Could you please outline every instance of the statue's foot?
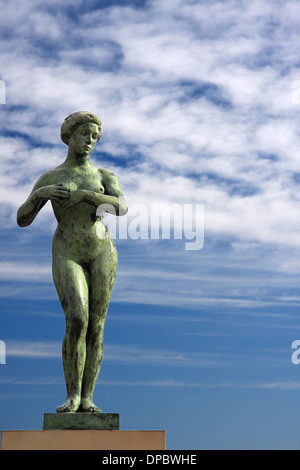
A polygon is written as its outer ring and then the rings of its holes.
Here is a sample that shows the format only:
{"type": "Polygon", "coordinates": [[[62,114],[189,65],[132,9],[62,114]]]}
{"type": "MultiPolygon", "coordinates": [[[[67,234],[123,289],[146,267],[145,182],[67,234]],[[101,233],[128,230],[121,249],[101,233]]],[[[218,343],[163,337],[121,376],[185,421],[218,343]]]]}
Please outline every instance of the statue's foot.
{"type": "Polygon", "coordinates": [[[80,408],[77,410],[81,412],[82,412],[101,413],[101,409],[96,406],[92,401],[93,400],[82,398],[81,401],[80,408]]]}
{"type": "Polygon", "coordinates": [[[59,413],[70,413],[75,412],[78,410],[80,403],[80,398],[78,398],[74,397],[76,398],[71,398],[66,400],[66,402],[62,405],[56,408],[56,412],[59,413]]]}

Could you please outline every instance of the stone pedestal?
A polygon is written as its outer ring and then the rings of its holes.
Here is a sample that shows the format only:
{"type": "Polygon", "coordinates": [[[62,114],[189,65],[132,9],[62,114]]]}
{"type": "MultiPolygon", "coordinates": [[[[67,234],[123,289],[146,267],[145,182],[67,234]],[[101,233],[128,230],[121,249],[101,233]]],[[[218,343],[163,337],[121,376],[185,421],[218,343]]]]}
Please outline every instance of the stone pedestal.
{"type": "Polygon", "coordinates": [[[40,431],[1,431],[1,450],[110,450],[165,450],[165,431],[121,431],[93,430],[44,430],[40,431]]]}
{"type": "Polygon", "coordinates": [[[1,431],[1,450],[166,450],[166,442],[165,431],[134,431],[119,430],[119,414],[89,413],[45,413],[44,417],[43,430],[1,431]]]}

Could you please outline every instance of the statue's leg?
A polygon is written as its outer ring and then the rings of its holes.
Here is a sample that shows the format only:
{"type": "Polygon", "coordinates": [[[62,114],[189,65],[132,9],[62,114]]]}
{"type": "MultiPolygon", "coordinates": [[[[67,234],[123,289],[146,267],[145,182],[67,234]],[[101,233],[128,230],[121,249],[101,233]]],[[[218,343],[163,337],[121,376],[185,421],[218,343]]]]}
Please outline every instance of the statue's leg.
{"type": "Polygon", "coordinates": [[[82,380],[86,356],[86,336],[88,320],[88,280],[82,267],[72,260],[70,260],[61,255],[57,255],[53,257],[53,277],[55,285],[66,319],[66,328],[62,350],[63,363],[67,392],[67,400],[63,405],[57,408],[56,412],[75,412],[80,405],[81,395],[82,380]]]}
{"type": "Polygon", "coordinates": [[[106,315],[112,292],[117,270],[117,253],[113,243],[105,252],[97,257],[90,267],[90,288],[89,311],[89,321],[86,344],[86,361],[82,385],[82,392],[81,411],[97,412],[102,411],[93,404],[93,393],[100,369],[103,355],[103,335],[106,315]]]}

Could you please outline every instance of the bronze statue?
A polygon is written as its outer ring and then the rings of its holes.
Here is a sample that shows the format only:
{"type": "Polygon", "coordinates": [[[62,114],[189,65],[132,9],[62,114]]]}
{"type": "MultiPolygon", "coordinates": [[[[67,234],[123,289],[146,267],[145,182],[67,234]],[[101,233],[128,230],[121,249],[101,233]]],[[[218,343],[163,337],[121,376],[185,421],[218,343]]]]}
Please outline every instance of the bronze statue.
{"type": "Polygon", "coordinates": [[[116,176],[111,171],[98,168],[90,163],[90,155],[102,134],[102,125],[100,119],[92,113],[80,111],[74,113],[67,117],[61,127],[61,139],[68,147],[67,159],[60,166],[46,172],[39,178],[27,200],[18,210],[17,219],[19,226],[24,227],[30,225],[44,205],[50,200],[58,225],[53,239],[52,250],[53,263],[52,268],[54,282],[66,319],[66,328],[62,350],[63,363],[67,394],[66,402],[57,408],[56,412],[102,412],[93,402],[93,394],[102,361],[103,349],[103,330],[117,270],[117,252],[110,233],[102,221],[102,216],[98,214],[97,207],[102,206],[105,211],[120,216],[127,213],[127,205],[116,176]]]}

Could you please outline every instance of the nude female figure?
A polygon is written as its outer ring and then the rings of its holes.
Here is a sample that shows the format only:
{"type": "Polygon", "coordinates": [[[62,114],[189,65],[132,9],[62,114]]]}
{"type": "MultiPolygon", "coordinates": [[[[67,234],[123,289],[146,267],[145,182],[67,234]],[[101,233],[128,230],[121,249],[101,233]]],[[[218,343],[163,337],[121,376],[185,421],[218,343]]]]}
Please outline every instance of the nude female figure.
{"type": "Polygon", "coordinates": [[[43,174],[37,182],[27,200],[18,210],[17,219],[19,226],[24,227],[30,225],[44,205],[50,200],[58,223],[52,246],[52,269],[54,282],[66,319],[66,329],[62,349],[63,365],[67,391],[66,402],[57,408],[56,412],[102,412],[93,402],[93,394],[102,361],[103,349],[103,330],[117,270],[117,252],[113,241],[97,210],[98,206],[105,205],[105,210],[118,216],[126,214],[127,205],[116,176],[110,171],[98,168],[90,163],[90,155],[102,134],[102,126],[99,117],[87,112],[76,112],[66,118],[61,128],[61,138],[68,146],[67,158],[60,166],[43,174]]]}

